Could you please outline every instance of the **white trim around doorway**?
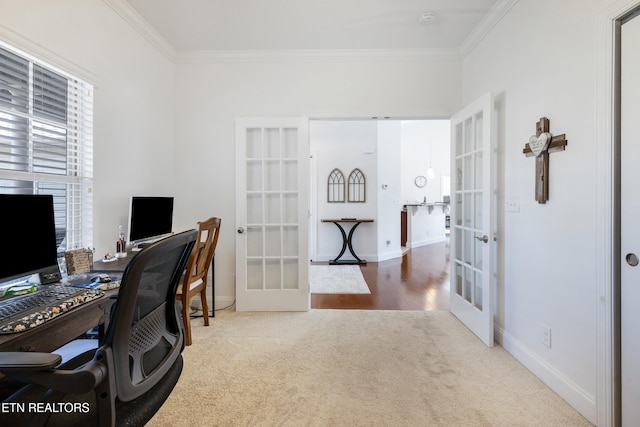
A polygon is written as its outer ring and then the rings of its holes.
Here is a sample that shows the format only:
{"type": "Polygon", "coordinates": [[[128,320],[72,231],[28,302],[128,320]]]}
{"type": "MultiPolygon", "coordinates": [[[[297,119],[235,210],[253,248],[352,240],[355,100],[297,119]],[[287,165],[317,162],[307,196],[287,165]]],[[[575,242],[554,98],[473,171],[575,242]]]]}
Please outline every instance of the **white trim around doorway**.
{"type": "Polygon", "coordinates": [[[617,0],[600,12],[598,19],[597,71],[599,76],[597,88],[596,114],[597,118],[596,141],[596,199],[598,207],[596,217],[596,246],[598,262],[596,266],[597,299],[596,362],[596,426],[615,426],[618,421],[616,410],[618,395],[615,384],[617,344],[616,333],[616,304],[616,282],[615,229],[616,225],[615,214],[615,169],[614,164],[615,110],[614,106],[615,88],[614,62],[615,58],[615,33],[616,21],[640,5],[639,0],[617,0]]]}

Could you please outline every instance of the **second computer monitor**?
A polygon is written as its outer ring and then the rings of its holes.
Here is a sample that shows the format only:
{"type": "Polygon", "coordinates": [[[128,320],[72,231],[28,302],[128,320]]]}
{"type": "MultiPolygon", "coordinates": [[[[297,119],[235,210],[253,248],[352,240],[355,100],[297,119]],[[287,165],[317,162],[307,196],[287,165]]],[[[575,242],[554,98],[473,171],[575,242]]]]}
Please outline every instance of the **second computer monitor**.
{"type": "Polygon", "coordinates": [[[148,241],[152,241],[170,235],[172,231],[173,207],[174,197],[150,196],[132,196],[130,202],[129,219],[128,240],[130,244],[134,245],[148,241]]]}

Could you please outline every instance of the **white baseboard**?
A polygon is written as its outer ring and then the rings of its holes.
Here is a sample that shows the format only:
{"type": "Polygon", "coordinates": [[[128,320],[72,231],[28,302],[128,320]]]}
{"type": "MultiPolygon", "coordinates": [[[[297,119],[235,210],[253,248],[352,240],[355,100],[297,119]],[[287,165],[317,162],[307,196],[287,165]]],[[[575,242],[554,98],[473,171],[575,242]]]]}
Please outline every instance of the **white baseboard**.
{"type": "Polygon", "coordinates": [[[412,242],[407,242],[407,247],[412,248],[416,248],[445,241],[446,241],[446,236],[442,236],[430,239],[423,240],[412,242]]]}
{"type": "MultiPolygon", "coordinates": [[[[233,304],[235,300],[235,298],[231,296],[223,297],[216,296],[214,305],[216,310],[225,308],[233,304]]],[[[202,308],[201,300],[199,295],[195,295],[191,300],[190,305],[195,308],[200,309],[202,308]]],[[[210,301],[211,297],[210,292],[210,288],[208,288],[207,293],[207,301],[209,305],[209,309],[211,310],[211,303],[210,301]]]]}
{"type": "MultiPolygon", "coordinates": [[[[375,260],[375,262],[379,262],[403,257],[402,256],[402,250],[394,250],[396,251],[392,251],[381,253],[379,253],[375,260]]],[[[375,259],[371,259],[372,262],[375,259]]]]}
{"type": "Polygon", "coordinates": [[[494,331],[495,335],[495,340],[509,353],[580,413],[592,423],[596,424],[597,414],[595,396],[591,395],[542,359],[527,347],[515,338],[500,328],[496,326],[494,331]]]}
{"type": "Polygon", "coordinates": [[[216,297],[215,300],[215,309],[218,310],[223,309],[229,307],[234,303],[236,299],[232,296],[227,296],[229,297],[216,297]]]}
{"type": "MultiPolygon", "coordinates": [[[[331,254],[318,254],[313,258],[312,262],[328,262],[336,258],[337,253],[331,254]]],[[[356,254],[361,259],[373,262],[378,262],[378,254],[356,254]]],[[[353,258],[351,254],[347,252],[343,256],[340,260],[345,261],[352,260],[353,258]]]]}

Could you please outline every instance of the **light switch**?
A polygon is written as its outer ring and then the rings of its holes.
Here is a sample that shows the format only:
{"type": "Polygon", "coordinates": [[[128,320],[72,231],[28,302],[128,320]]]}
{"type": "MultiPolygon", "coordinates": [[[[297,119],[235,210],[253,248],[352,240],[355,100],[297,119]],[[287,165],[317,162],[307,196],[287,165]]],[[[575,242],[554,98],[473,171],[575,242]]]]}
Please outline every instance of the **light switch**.
{"type": "Polygon", "coordinates": [[[511,197],[506,197],[505,202],[505,212],[520,212],[519,197],[515,196],[509,196],[511,197]]]}

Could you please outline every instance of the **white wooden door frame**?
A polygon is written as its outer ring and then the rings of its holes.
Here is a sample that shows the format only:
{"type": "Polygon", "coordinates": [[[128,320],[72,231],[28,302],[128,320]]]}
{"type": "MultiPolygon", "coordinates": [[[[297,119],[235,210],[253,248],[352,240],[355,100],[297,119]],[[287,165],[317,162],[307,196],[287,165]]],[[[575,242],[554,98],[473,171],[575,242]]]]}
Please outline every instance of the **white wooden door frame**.
{"type": "MultiPolygon", "coordinates": [[[[319,185],[317,177],[317,151],[310,152],[310,163],[309,206],[309,220],[310,224],[309,235],[309,257],[311,261],[316,260],[318,249],[318,229],[317,225],[319,221],[318,216],[318,185],[319,185]]],[[[311,138],[311,130],[309,135],[311,138]]]]}
{"type": "Polygon", "coordinates": [[[637,102],[640,97],[640,64],[637,54],[640,37],[640,17],[636,12],[623,21],[620,27],[620,74],[619,97],[620,101],[619,118],[615,120],[619,125],[620,133],[619,154],[615,157],[620,159],[620,234],[620,256],[618,265],[620,269],[620,373],[621,385],[620,389],[621,425],[640,425],[640,407],[637,403],[640,399],[640,367],[637,362],[640,351],[640,319],[637,308],[640,297],[640,268],[637,257],[640,252],[640,226],[637,221],[640,216],[640,202],[637,183],[640,179],[640,171],[637,166],[640,155],[640,146],[636,143],[640,132],[640,124],[636,119],[640,109],[637,102]]]}
{"type": "Polygon", "coordinates": [[[596,129],[596,245],[597,257],[596,274],[597,298],[596,321],[596,424],[600,426],[615,426],[619,419],[619,384],[615,382],[619,344],[616,339],[619,326],[616,322],[619,291],[618,267],[620,262],[619,241],[616,237],[616,231],[619,224],[616,214],[617,204],[619,200],[619,189],[615,188],[617,170],[615,164],[617,124],[617,115],[615,103],[617,78],[616,73],[616,22],[640,5],[639,0],[617,0],[604,9],[598,16],[597,74],[596,129]]]}

